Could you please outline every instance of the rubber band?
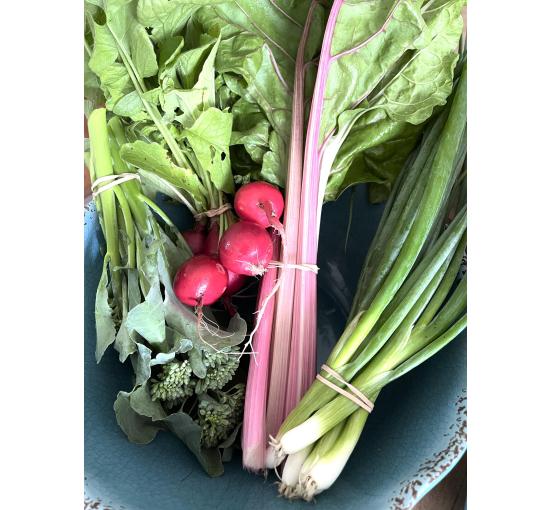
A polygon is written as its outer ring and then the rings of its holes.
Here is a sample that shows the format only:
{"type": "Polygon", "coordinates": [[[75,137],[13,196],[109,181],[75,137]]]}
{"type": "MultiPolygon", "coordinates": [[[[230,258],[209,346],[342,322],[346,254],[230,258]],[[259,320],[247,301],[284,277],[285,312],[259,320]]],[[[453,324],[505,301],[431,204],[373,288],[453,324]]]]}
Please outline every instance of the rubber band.
{"type": "Polygon", "coordinates": [[[105,191],[121,184],[128,181],[136,179],[141,182],[140,176],[136,173],[123,173],[121,174],[114,174],[101,177],[97,178],[91,185],[92,192],[92,196],[95,198],[100,194],[105,191]],[[104,183],[106,182],[109,183],[97,188],[100,184],[104,183]]]}
{"type": "Polygon", "coordinates": [[[366,396],[355,387],[344,379],[342,376],[325,364],[323,364],[320,370],[325,370],[330,375],[343,384],[350,389],[350,392],[338,386],[319,374],[315,377],[321,382],[350,400],[362,408],[370,414],[374,407],[374,403],[369,400],[366,396]]]}
{"type": "Polygon", "coordinates": [[[270,268],[289,268],[294,269],[315,272],[313,273],[318,274],[319,269],[318,265],[305,263],[303,264],[296,264],[286,263],[278,261],[271,261],[267,267],[270,268]]]}
{"type": "Polygon", "coordinates": [[[216,209],[212,209],[204,212],[198,213],[194,215],[194,219],[197,221],[205,217],[211,218],[217,216],[218,216],[233,208],[232,207],[231,204],[227,203],[216,209]]]}

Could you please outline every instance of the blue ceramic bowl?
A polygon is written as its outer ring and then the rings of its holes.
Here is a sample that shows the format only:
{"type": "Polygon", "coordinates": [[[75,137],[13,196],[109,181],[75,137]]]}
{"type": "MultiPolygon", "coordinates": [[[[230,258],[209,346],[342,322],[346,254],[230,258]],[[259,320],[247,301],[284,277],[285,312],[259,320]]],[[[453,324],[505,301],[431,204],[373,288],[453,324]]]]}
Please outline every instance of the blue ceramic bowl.
{"type": "MultiPolygon", "coordinates": [[[[278,497],[273,477],[266,480],[243,471],[238,454],[225,468],[224,477],[212,479],[206,475],[194,457],[181,442],[167,432],[161,432],[150,445],[139,446],[129,442],[116,423],[113,405],[118,390],[131,390],[130,366],[121,366],[111,348],[98,366],[95,361],[94,297],[102,266],[101,244],[102,239],[93,203],[85,214],[85,508],[111,510],[204,510],[215,509],[262,510],[312,508],[306,503],[286,501],[278,497]]],[[[344,471],[331,489],[318,497],[315,509],[378,510],[409,509],[444,477],[460,459],[466,448],[466,338],[464,334],[429,361],[386,388],[377,400],[376,410],[368,420],[363,436],[344,471]]],[[[356,187],[351,228],[346,252],[345,241],[351,204],[349,191],[338,202],[324,206],[319,259],[319,362],[323,361],[342,330],[362,264],[382,211],[382,206],[367,205],[365,187],[356,187]]],[[[180,211],[178,215],[184,224],[190,220],[180,211]]]]}

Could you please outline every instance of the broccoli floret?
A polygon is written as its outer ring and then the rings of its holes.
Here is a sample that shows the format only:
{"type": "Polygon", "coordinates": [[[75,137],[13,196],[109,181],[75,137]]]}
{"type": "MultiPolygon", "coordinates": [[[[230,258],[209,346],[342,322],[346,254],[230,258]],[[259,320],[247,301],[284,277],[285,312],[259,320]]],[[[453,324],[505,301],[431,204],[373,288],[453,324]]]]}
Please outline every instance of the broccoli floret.
{"type": "Polygon", "coordinates": [[[193,394],[193,381],[191,380],[192,370],[188,360],[181,361],[175,360],[162,366],[162,370],[157,379],[152,379],[151,390],[151,394],[152,400],[160,400],[167,403],[169,407],[173,407],[185,397],[193,394]]]}
{"type": "Polygon", "coordinates": [[[226,352],[212,352],[204,351],[204,355],[203,362],[207,369],[206,376],[202,379],[197,380],[195,388],[195,392],[198,394],[204,393],[209,390],[220,390],[232,379],[239,365],[238,350],[231,350],[226,352]]]}
{"type": "Polygon", "coordinates": [[[198,422],[202,429],[201,438],[201,443],[207,447],[215,447],[228,438],[235,428],[241,419],[243,406],[244,392],[244,384],[238,384],[226,392],[218,391],[213,392],[217,398],[205,394],[200,397],[198,409],[198,422]]]}

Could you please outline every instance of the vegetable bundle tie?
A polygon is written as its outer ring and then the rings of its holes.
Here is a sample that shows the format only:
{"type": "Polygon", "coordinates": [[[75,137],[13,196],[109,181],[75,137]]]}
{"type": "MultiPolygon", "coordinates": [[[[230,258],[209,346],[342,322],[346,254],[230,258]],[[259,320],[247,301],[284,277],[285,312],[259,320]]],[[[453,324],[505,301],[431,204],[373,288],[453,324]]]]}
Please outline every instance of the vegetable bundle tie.
{"type": "Polygon", "coordinates": [[[121,184],[135,179],[141,181],[140,177],[137,173],[133,173],[127,172],[127,173],[108,175],[101,177],[97,178],[91,185],[92,195],[95,199],[101,193],[121,184]],[[105,182],[109,183],[98,188],[98,186],[105,182]]]}
{"type": "Polygon", "coordinates": [[[226,203],[219,207],[195,214],[194,217],[195,221],[199,221],[204,218],[211,218],[222,215],[224,213],[232,209],[231,203],[226,203]]]}
{"type": "Polygon", "coordinates": [[[372,413],[375,404],[363,393],[350,383],[345,380],[340,374],[324,363],[321,368],[323,370],[335,379],[350,389],[348,391],[338,386],[327,379],[320,374],[316,374],[316,379],[335,391],[347,398],[362,408],[368,413],[372,413]]]}
{"type": "Polygon", "coordinates": [[[305,271],[310,271],[316,274],[320,271],[318,265],[306,263],[298,264],[287,263],[278,261],[271,261],[268,266],[268,268],[283,268],[300,270],[305,271]]]}

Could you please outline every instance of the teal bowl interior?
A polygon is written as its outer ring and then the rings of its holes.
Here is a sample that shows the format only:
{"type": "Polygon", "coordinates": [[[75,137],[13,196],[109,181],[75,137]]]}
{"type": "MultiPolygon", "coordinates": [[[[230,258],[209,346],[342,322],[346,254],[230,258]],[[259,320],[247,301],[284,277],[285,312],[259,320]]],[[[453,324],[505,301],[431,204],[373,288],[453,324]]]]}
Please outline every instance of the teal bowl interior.
{"type": "MultiPolygon", "coordinates": [[[[111,348],[98,366],[95,361],[94,297],[102,266],[102,239],[95,210],[92,203],[85,214],[85,508],[116,510],[236,509],[240,510],[306,508],[309,504],[278,499],[274,475],[264,479],[242,470],[238,454],[226,465],[224,477],[212,479],[206,475],[194,457],[178,439],[167,432],[161,432],[151,444],[139,446],[129,442],[116,423],[113,405],[118,390],[131,390],[131,369],[129,364],[121,365],[111,348]]],[[[317,498],[316,509],[340,508],[368,510],[409,509],[453,468],[466,450],[466,335],[463,334],[429,361],[386,388],[377,400],[376,409],[368,420],[362,438],[343,472],[331,489],[317,498]]],[[[365,186],[358,186],[353,195],[348,191],[338,201],[324,205],[319,254],[318,331],[318,362],[322,363],[343,328],[364,258],[382,212],[383,206],[367,204],[365,186]],[[352,215],[347,245],[345,240],[351,211],[352,215]]],[[[167,205],[182,228],[190,223],[190,217],[182,210],[167,205]]]]}

